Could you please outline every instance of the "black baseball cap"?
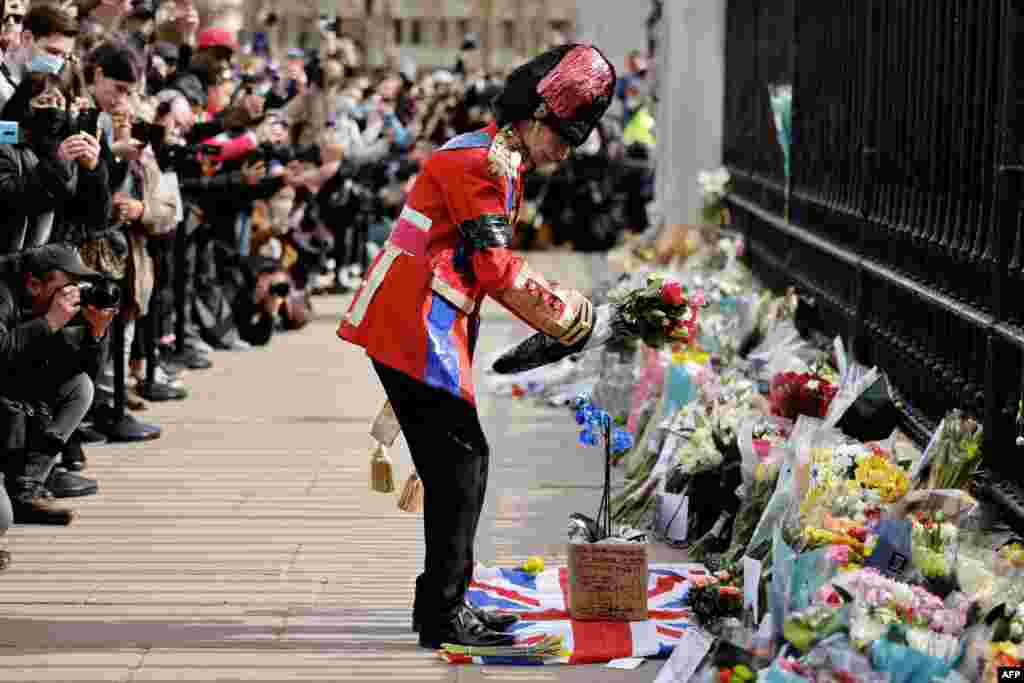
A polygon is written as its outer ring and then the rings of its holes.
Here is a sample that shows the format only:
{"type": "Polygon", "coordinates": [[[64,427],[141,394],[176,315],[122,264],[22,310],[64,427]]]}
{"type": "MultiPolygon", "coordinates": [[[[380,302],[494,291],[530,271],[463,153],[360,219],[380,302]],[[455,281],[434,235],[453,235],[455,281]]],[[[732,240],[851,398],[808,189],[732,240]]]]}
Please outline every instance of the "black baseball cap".
{"type": "Polygon", "coordinates": [[[77,251],[70,246],[59,244],[51,244],[23,251],[22,260],[23,270],[28,273],[41,274],[57,271],[61,271],[74,276],[85,278],[97,278],[102,277],[100,273],[86,266],[77,251]]]}

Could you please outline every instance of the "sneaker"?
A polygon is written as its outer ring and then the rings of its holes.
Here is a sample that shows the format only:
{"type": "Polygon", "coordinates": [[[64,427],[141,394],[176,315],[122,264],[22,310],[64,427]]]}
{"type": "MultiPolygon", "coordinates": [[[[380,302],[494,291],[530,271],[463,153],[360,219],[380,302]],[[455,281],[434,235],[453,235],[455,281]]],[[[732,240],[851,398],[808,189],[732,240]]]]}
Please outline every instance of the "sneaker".
{"type": "Polygon", "coordinates": [[[173,355],[167,359],[167,363],[172,369],[177,366],[194,370],[204,370],[212,367],[212,363],[205,354],[187,348],[183,353],[173,355]]]}
{"type": "Polygon", "coordinates": [[[162,431],[159,426],[142,423],[129,414],[125,414],[122,418],[109,420],[100,425],[111,441],[124,443],[154,440],[161,436],[162,431]]]}
{"type": "Polygon", "coordinates": [[[47,480],[46,488],[52,493],[54,498],[61,498],[82,497],[96,494],[98,490],[98,484],[95,480],[87,478],[79,474],[69,471],[63,467],[55,467],[47,480]]]}
{"type": "Polygon", "coordinates": [[[157,381],[152,383],[143,383],[139,385],[138,390],[140,395],[149,401],[160,402],[185,399],[188,395],[188,391],[182,387],[178,387],[168,383],[157,381]]]}
{"type": "Polygon", "coordinates": [[[53,495],[40,484],[35,484],[14,495],[11,500],[15,523],[24,524],[69,525],[75,517],[73,510],[56,503],[53,495]]]}

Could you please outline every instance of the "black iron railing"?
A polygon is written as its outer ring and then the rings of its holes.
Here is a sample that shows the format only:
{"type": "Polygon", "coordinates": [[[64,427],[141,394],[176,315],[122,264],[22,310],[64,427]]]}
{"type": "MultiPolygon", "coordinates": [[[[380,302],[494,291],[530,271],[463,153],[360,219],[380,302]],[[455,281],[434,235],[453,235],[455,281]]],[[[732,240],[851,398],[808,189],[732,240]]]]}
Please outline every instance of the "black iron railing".
{"type": "Polygon", "coordinates": [[[923,440],[948,408],[962,407],[985,422],[987,466],[1024,483],[1023,450],[1015,446],[1017,405],[1024,390],[1024,228],[1022,213],[1024,159],[1024,0],[729,0],[727,14],[724,162],[735,177],[731,202],[736,224],[746,232],[752,265],[771,282],[794,284],[819,302],[830,330],[848,337],[860,361],[884,368],[902,399],[908,431],[923,440]],[[788,177],[772,117],[768,87],[780,83],[792,85],[792,139],[788,177]]]}

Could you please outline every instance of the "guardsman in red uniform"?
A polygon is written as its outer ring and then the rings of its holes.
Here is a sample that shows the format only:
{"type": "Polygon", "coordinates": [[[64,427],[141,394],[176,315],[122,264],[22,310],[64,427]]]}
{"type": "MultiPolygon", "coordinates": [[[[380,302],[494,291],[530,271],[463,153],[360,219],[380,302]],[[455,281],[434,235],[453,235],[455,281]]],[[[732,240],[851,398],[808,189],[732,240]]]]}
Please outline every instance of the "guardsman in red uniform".
{"type": "Polygon", "coordinates": [[[338,331],[340,338],[365,348],[384,387],[424,487],[425,571],[418,578],[413,620],[422,647],[438,648],[442,642],[481,646],[510,645],[513,637],[503,632],[515,619],[468,608],[464,596],[474,567],[473,545],[486,487],[489,450],[476,410],[471,363],[480,325],[479,310],[487,295],[531,326],[570,347],[584,348],[594,326],[595,309],[583,295],[548,281],[508,249],[521,202],[524,170],[565,159],[571,147],[582,145],[607,109],[614,94],[615,72],[608,60],[592,45],[570,44],[552,49],[514,71],[494,103],[496,123],[483,130],[458,136],[432,155],[424,165],[384,248],[373,262],[338,331]]]}

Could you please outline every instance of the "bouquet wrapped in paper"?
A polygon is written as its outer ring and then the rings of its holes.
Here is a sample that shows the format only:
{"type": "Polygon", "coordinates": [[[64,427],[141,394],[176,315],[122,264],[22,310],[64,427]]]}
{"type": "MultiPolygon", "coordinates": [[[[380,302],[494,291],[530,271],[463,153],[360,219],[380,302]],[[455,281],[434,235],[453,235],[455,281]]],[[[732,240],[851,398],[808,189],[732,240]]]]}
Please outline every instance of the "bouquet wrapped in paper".
{"type": "Polygon", "coordinates": [[[793,420],[802,415],[824,418],[838,388],[822,376],[809,372],[785,372],[777,375],[772,379],[769,392],[769,399],[773,414],[793,420]]]}
{"type": "Polygon", "coordinates": [[[738,562],[744,553],[775,489],[785,452],[784,448],[793,426],[792,422],[781,418],[761,416],[746,418],[739,426],[738,444],[742,459],[743,495],[740,507],[733,525],[731,543],[723,558],[728,562],[738,562]]]}
{"type": "Polygon", "coordinates": [[[727,570],[723,570],[711,575],[690,575],[692,584],[687,593],[686,602],[697,621],[702,627],[712,632],[717,632],[721,621],[727,619],[740,619],[743,611],[743,593],[734,575],[727,570]]]}
{"type": "Polygon", "coordinates": [[[503,374],[517,373],[556,362],[570,355],[587,351],[626,339],[637,338],[652,348],[658,349],[670,344],[689,345],[696,341],[699,310],[706,304],[703,292],[689,294],[678,280],[662,275],[649,275],[642,284],[625,283],[609,293],[609,302],[598,307],[595,312],[593,327],[590,336],[573,346],[567,346],[542,333],[537,333],[497,360],[493,366],[494,373],[503,374]]]}
{"type": "Polygon", "coordinates": [[[982,428],[977,421],[964,415],[958,410],[952,410],[943,420],[937,429],[931,445],[923,458],[916,478],[921,488],[930,489],[964,489],[969,484],[976,472],[982,458],[981,446],[983,439],[982,428]]]}
{"type": "Polygon", "coordinates": [[[891,579],[870,568],[841,575],[833,582],[853,598],[851,617],[851,637],[862,649],[869,649],[874,642],[884,638],[892,626],[899,627],[908,646],[912,649],[946,663],[952,663],[959,657],[961,650],[960,639],[966,628],[971,602],[967,600],[943,600],[925,589],[891,579]]]}
{"type": "Polygon", "coordinates": [[[870,661],[852,648],[846,636],[840,632],[821,641],[809,652],[801,657],[795,657],[799,653],[783,652],[762,675],[761,681],[766,683],[890,683],[891,679],[888,674],[874,670],[870,661]]]}

